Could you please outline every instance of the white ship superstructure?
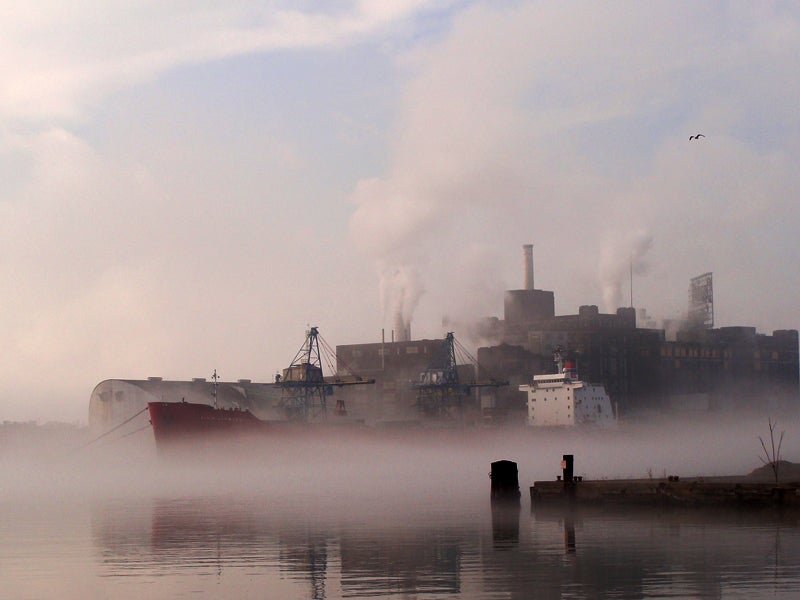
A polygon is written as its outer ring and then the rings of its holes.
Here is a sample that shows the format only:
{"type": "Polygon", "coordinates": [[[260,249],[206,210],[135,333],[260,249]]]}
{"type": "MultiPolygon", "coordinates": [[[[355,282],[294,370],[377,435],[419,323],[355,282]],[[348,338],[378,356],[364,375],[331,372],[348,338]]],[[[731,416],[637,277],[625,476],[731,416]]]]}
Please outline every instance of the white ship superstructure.
{"type": "Polygon", "coordinates": [[[590,426],[601,428],[611,428],[616,426],[616,420],[610,399],[602,384],[592,384],[579,380],[574,363],[567,361],[563,369],[561,358],[557,353],[556,361],[559,366],[559,372],[555,374],[541,375],[534,375],[532,384],[518,386],[520,390],[528,394],[527,404],[528,410],[527,425],[537,427],[557,427],[590,426]]]}

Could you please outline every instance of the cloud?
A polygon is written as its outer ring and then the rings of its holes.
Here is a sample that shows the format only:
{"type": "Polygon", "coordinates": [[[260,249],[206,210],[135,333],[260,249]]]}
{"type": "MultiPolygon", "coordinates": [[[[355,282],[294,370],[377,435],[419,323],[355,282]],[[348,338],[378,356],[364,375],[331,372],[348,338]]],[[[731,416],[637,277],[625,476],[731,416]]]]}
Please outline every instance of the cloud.
{"type": "Polygon", "coordinates": [[[114,4],[97,1],[68,5],[56,2],[41,2],[3,10],[3,34],[0,38],[0,68],[4,74],[0,90],[0,118],[35,121],[79,118],[90,107],[117,90],[152,80],[169,69],[236,56],[285,49],[316,48],[348,44],[381,31],[425,11],[439,8],[450,3],[417,0],[413,2],[345,2],[325,5],[312,10],[299,10],[280,5],[257,6],[247,2],[168,4],[149,2],[114,4]]]}
{"type": "MultiPolygon", "coordinates": [[[[471,292],[463,273],[439,267],[454,264],[446,256],[469,244],[487,244],[505,252],[505,262],[516,267],[519,245],[534,241],[537,249],[537,286],[555,290],[561,312],[574,312],[579,304],[598,303],[611,310],[619,303],[631,253],[635,256],[637,303],[664,317],[685,306],[688,278],[709,270],[732,280],[751,280],[789,292],[791,284],[762,265],[767,256],[789,258],[789,239],[770,240],[769,230],[787,217],[794,222],[798,210],[786,202],[799,191],[796,173],[798,117],[785,99],[796,97],[798,66],[791,56],[800,49],[799,12],[788,8],[660,3],[639,8],[621,4],[544,5],[537,3],[482,4],[461,12],[446,38],[407,54],[401,62],[408,76],[389,166],[383,175],[363,180],[355,188],[351,235],[378,263],[417,269],[427,291],[418,308],[428,327],[435,328],[439,312],[471,292]],[[705,132],[701,144],[688,144],[689,133],[705,132]]],[[[756,323],[759,327],[796,326],[800,314],[783,303],[747,307],[737,299],[724,319],[728,324],[756,323]]],[[[504,279],[518,281],[520,276],[506,270],[504,279]]]]}

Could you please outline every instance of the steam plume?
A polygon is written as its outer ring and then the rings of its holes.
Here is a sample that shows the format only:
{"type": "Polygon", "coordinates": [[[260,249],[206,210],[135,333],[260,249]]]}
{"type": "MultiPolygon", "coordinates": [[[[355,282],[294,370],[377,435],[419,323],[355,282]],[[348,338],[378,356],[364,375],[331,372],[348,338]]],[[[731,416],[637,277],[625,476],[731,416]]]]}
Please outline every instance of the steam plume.
{"type": "Polygon", "coordinates": [[[409,266],[392,266],[383,268],[380,275],[380,286],[384,317],[384,321],[391,317],[398,341],[404,340],[409,329],[412,315],[418,304],[420,298],[424,291],[418,271],[414,268],[409,266]]]}
{"type": "Polygon", "coordinates": [[[628,278],[631,273],[640,274],[647,273],[648,265],[645,260],[645,256],[652,245],[652,234],[641,229],[626,238],[616,238],[606,244],[602,251],[599,266],[599,275],[602,287],[604,304],[607,312],[613,312],[623,304],[623,284],[628,278]]]}

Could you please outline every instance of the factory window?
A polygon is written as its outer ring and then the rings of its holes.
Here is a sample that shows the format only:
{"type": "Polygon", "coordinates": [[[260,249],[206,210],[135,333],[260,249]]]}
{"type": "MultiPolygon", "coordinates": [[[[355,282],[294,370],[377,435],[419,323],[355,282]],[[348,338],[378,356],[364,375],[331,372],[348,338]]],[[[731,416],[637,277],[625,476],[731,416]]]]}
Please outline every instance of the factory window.
{"type": "Polygon", "coordinates": [[[418,347],[414,346],[410,346],[406,348],[406,353],[409,354],[417,354],[420,352],[419,351],[418,347]]]}
{"type": "Polygon", "coordinates": [[[773,360],[778,360],[779,358],[779,353],[777,352],[772,352],[772,354],[771,356],[773,360]]]}

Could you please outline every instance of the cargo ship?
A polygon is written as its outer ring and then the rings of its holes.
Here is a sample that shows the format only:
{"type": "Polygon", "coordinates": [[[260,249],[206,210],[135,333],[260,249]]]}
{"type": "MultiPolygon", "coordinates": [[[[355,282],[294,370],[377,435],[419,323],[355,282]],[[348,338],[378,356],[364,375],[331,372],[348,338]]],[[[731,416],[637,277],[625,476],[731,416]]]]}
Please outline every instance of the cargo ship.
{"type": "MultiPolygon", "coordinates": [[[[451,431],[456,435],[467,426],[481,423],[479,413],[475,410],[466,418],[463,402],[475,388],[505,386],[509,382],[491,377],[479,379],[480,366],[456,340],[452,332],[436,345],[426,368],[409,385],[416,393],[416,419],[406,418],[374,422],[368,428],[364,419],[349,415],[340,396],[329,410],[328,399],[337,387],[374,384],[375,380],[360,376],[322,339],[316,326],[306,332],[305,342],[289,366],[276,376],[274,383],[255,384],[243,379],[239,384],[219,383],[215,370],[210,386],[204,379],[192,391],[191,402],[148,399],[146,405],[158,451],[182,445],[191,451],[209,442],[239,445],[252,441],[254,436],[269,439],[280,433],[295,434],[312,429],[317,433],[352,435],[369,430],[383,437],[396,433],[403,435],[415,431],[451,431]],[[336,365],[336,375],[324,376],[322,362],[336,365]],[[207,395],[201,397],[197,392],[204,389],[207,395]]],[[[103,392],[110,396],[113,390],[103,392]]]]}
{"type": "Polygon", "coordinates": [[[330,352],[330,347],[319,337],[318,327],[311,327],[306,333],[305,342],[288,368],[275,377],[274,387],[280,391],[275,409],[280,418],[262,419],[249,409],[233,405],[219,405],[217,396],[218,376],[214,370],[210,403],[186,402],[147,402],[147,408],[157,448],[160,452],[186,443],[231,441],[282,432],[295,431],[313,425],[356,425],[358,421],[347,418],[347,411],[343,400],[337,400],[333,413],[336,422],[328,419],[328,398],[336,387],[374,383],[374,379],[367,379],[354,375],[324,376],[322,368],[323,351],[330,352]]]}

